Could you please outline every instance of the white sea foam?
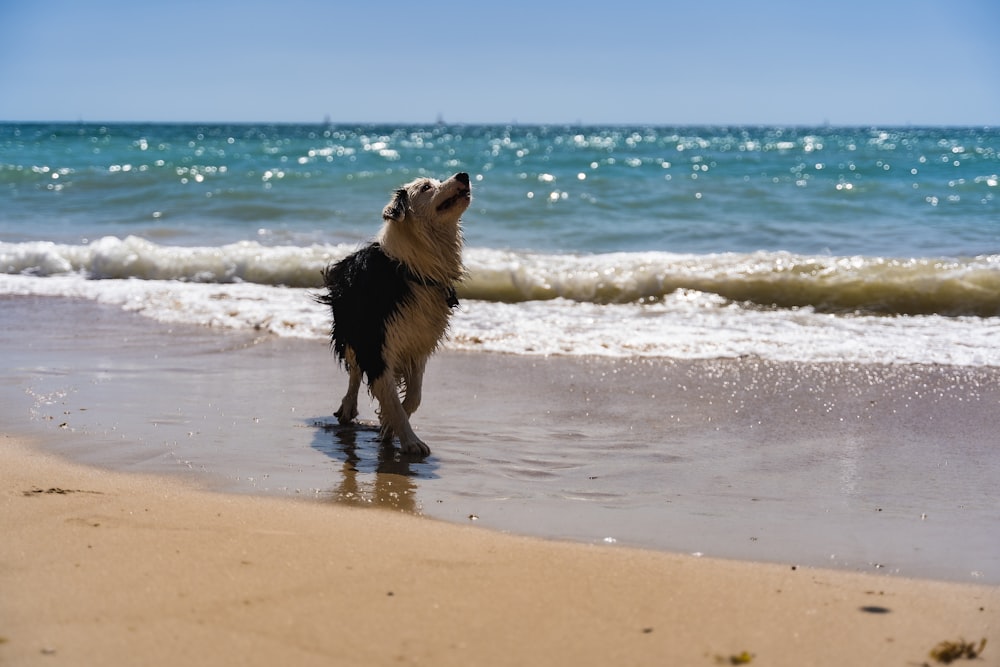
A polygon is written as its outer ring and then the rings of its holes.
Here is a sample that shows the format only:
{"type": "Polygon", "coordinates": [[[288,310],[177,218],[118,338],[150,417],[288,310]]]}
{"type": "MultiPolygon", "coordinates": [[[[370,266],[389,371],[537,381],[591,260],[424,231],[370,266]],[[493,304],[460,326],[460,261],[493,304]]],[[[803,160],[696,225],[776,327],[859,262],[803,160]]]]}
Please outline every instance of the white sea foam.
{"type": "Polygon", "coordinates": [[[925,363],[1000,367],[1000,322],[990,319],[929,316],[846,316],[818,313],[810,309],[788,310],[748,309],[707,293],[683,290],[653,304],[598,305],[564,300],[510,304],[475,302],[456,318],[453,332],[455,346],[514,353],[616,356],[656,356],[691,359],[754,356],[781,361],[855,362],[864,363],[925,363]]]}
{"type": "Polygon", "coordinates": [[[320,271],[327,263],[352,251],[356,247],[347,245],[265,246],[255,241],[243,241],[225,245],[196,247],[161,245],[140,237],[130,236],[123,239],[108,236],[86,244],[63,244],[48,242],[0,243],[0,272],[45,276],[79,273],[93,279],[134,278],[153,280],[175,280],[209,283],[251,282],[266,285],[312,286],[320,283],[320,271]]]}
{"type": "MultiPolygon", "coordinates": [[[[695,359],[752,356],[783,361],[944,364],[1000,367],[1000,318],[977,317],[836,315],[804,309],[752,309],[712,294],[691,290],[678,290],[652,303],[601,304],[563,299],[510,303],[465,299],[454,316],[447,348],[533,355],[593,355],[615,357],[639,356],[695,359]]],[[[329,329],[328,312],[313,300],[317,290],[242,283],[227,284],[128,279],[90,280],[78,275],[47,277],[0,275],[0,295],[81,297],[135,312],[165,324],[187,324],[234,330],[255,330],[279,336],[325,339],[329,329]]]]}

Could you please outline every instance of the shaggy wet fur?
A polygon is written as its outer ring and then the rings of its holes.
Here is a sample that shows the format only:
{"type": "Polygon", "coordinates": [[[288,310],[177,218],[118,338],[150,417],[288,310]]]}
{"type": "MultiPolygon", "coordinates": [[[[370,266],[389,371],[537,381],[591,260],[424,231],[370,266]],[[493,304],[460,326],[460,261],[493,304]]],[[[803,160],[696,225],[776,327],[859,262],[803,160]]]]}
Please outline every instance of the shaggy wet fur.
{"type": "Polygon", "coordinates": [[[318,299],[332,308],[332,348],[349,373],[349,387],[335,416],[344,425],[358,417],[357,400],[362,378],[366,379],[371,394],[377,400],[382,438],[398,438],[402,452],[427,456],[430,448],[413,432],[408,419],[420,404],[423,375],[426,362],[444,336],[453,307],[459,305],[454,288],[463,275],[460,218],[472,200],[468,173],[459,173],[443,182],[428,178],[417,179],[398,189],[383,211],[384,226],[375,241],[323,270],[327,293],[318,299]]]}

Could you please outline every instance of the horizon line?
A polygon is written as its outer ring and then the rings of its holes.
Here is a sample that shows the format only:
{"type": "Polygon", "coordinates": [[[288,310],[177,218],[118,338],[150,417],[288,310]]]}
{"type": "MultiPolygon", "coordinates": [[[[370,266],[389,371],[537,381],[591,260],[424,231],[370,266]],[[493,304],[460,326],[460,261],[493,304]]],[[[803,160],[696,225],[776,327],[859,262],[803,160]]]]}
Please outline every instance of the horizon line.
{"type": "Polygon", "coordinates": [[[286,120],[164,120],[148,119],[144,120],[128,119],[109,120],[105,119],[90,120],[82,119],[0,119],[0,124],[9,125],[21,124],[60,125],[234,125],[312,126],[325,127],[350,126],[487,127],[675,127],[707,127],[838,128],[970,128],[989,129],[1000,126],[1000,122],[994,123],[893,122],[889,123],[865,122],[850,122],[838,123],[827,121],[815,122],[674,122],[612,121],[608,122],[560,121],[447,121],[440,119],[433,121],[375,121],[333,120],[328,117],[318,121],[286,120]]]}

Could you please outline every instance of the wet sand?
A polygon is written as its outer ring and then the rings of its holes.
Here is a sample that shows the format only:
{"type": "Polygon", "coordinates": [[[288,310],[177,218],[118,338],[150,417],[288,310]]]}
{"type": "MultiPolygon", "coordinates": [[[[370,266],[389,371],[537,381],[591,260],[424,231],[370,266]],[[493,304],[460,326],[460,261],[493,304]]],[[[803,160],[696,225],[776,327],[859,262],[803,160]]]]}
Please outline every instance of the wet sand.
{"type": "Polygon", "coordinates": [[[407,459],[377,442],[372,404],[362,401],[362,425],[339,429],[332,415],[347,382],[323,341],[286,339],[192,327],[169,327],[101,305],[60,299],[20,298],[2,303],[6,320],[20,324],[0,331],[0,361],[7,381],[0,388],[0,431],[41,441],[47,449],[78,461],[133,472],[176,474],[207,488],[232,492],[311,498],[324,503],[376,506],[528,535],[738,559],[1000,585],[1000,490],[995,482],[1000,465],[1000,370],[976,368],[768,363],[754,358],[704,361],[539,357],[443,352],[430,361],[422,406],[412,424],[435,452],[426,460],[407,459]]]}
{"type": "Polygon", "coordinates": [[[521,664],[729,664],[745,652],[768,665],[921,664],[938,641],[987,638],[986,658],[1000,639],[996,470],[997,384],[993,370],[768,364],[753,359],[701,362],[528,358],[446,352],[433,359],[415,428],[435,451],[427,461],[407,460],[378,445],[372,426],[341,429],[331,424],[344,379],[322,343],[155,324],[99,305],[56,299],[13,299],[4,301],[0,353],[6,381],[0,389],[0,532],[0,664],[151,664],[521,664]]]}

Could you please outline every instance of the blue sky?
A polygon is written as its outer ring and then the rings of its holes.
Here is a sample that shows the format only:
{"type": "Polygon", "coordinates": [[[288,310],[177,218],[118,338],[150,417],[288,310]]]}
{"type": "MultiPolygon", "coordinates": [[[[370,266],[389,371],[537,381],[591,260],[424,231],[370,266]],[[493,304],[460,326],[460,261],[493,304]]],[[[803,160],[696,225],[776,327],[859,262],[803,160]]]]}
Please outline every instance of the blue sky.
{"type": "Polygon", "coordinates": [[[366,1],[351,3],[311,0],[260,1],[0,0],[0,120],[318,122],[327,117],[336,122],[456,122],[703,124],[1000,125],[1000,3],[995,0],[700,1],[524,2],[487,3],[366,1]]]}

